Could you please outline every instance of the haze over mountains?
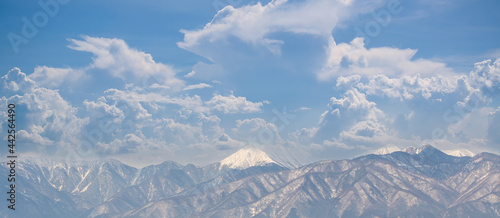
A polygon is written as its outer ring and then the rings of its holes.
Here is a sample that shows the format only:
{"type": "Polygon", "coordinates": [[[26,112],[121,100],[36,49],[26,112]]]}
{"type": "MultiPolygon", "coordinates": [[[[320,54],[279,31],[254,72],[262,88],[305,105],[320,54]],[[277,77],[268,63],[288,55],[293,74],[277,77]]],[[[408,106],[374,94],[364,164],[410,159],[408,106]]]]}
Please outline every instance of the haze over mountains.
{"type": "MultiPolygon", "coordinates": [[[[18,164],[17,200],[16,211],[9,211],[5,205],[0,212],[0,217],[286,217],[357,217],[366,216],[395,217],[400,216],[423,217],[500,217],[500,156],[488,153],[478,154],[472,157],[464,156],[465,152],[459,152],[451,156],[431,146],[422,146],[378,155],[372,154],[349,160],[323,161],[294,169],[288,169],[262,151],[251,147],[245,147],[220,162],[205,166],[183,165],[171,161],[138,169],[113,160],[91,162],[69,163],[46,160],[24,160],[18,164]]],[[[2,164],[1,173],[7,175],[6,164],[2,164]]]]}

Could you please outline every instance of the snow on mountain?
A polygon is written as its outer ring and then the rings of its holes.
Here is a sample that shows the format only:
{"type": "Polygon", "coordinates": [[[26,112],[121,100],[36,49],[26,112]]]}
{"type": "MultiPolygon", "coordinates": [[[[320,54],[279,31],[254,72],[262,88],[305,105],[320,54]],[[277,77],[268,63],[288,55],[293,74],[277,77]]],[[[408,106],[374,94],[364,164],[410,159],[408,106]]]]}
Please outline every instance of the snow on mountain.
{"type": "Polygon", "coordinates": [[[212,187],[207,191],[191,192],[187,195],[177,195],[151,203],[118,215],[118,217],[499,217],[500,199],[496,188],[500,183],[500,159],[498,155],[484,153],[472,158],[468,158],[448,156],[432,146],[408,149],[412,154],[397,152],[382,156],[369,155],[350,160],[328,161],[316,162],[300,168],[253,174],[247,177],[212,187]]]}
{"type": "Polygon", "coordinates": [[[410,146],[410,147],[405,148],[403,151],[404,152],[411,154],[417,154],[421,153],[422,149],[423,150],[422,148],[418,148],[410,146]]]}
{"type": "Polygon", "coordinates": [[[436,148],[432,146],[427,144],[417,148],[415,147],[408,147],[402,151],[411,154],[421,154],[422,152],[431,153],[443,153],[441,150],[437,149],[436,148]]]}
{"type": "Polygon", "coordinates": [[[425,145],[418,148],[413,147],[409,147],[403,150],[405,152],[411,154],[420,154],[422,151],[427,150],[439,151],[451,156],[460,157],[472,157],[476,154],[467,149],[447,150],[442,150],[442,151],[433,147],[430,145],[425,145]]]}
{"type": "Polygon", "coordinates": [[[443,150],[443,152],[451,156],[462,157],[473,157],[475,155],[472,151],[465,149],[459,149],[457,150],[443,150]]]}
{"type": "MultiPolygon", "coordinates": [[[[169,161],[138,170],[114,160],[67,163],[53,160],[23,161],[16,167],[19,179],[16,203],[23,206],[16,217],[70,217],[77,213],[79,217],[360,217],[368,216],[395,217],[500,217],[500,196],[497,191],[500,186],[500,156],[488,153],[477,154],[473,158],[450,156],[427,144],[419,148],[410,147],[399,153],[394,145],[381,149],[379,153],[390,153],[385,155],[368,155],[346,160],[316,162],[297,168],[283,168],[279,160],[254,147],[245,147],[220,162],[202,167],[183,165],[169,161]],[[219,170],[223,168],[240,170],[219,170]]],[[[10,212],[6,208],[0,209],[0,217],[10,217],[10,212]]],[[[1,164],[0,174],[9,174],[7,164],[1,164]]],[[[465,150],[459,154],[467,154],[465,150]]]]}
{"type": "Polygon", "coordinates": [[[398,147],[393,145],[392,146],[388,146],[384,147],[378,149],[371,153],[374,153],[372,154],[382,155],[389,154],[397,151],[401,151],[402,150],[398,147]]]}
{"type": "Polygon", "coordinates": [[[271,163],[278,164],[273,160],[263,151],[253,147],[244,147],[228,157],[224,159],[220,162],[220,168],[227,167],[233,169],[246,169],[255,166],[264,166],[271,163]]]}

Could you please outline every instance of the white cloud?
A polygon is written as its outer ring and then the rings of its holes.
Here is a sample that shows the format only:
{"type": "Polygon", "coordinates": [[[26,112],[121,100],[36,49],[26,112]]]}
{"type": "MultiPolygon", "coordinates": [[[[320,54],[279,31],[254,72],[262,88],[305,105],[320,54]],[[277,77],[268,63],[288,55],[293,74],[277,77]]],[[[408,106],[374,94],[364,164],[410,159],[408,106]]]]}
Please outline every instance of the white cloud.
{"type": "Polygon", "coordinates": [[[485,89],[485,93],[490,94],[497,92],[500,87],[500,59],[496,59],[492,64],[492,60],[486,60],[475,64],[474,69],[470,72],[468,80],[471,85],[476,87],[485,89]]]}
{"type": "Polygon", "coordinates": [[[258,102],[253,102],[246,99],[246,97],[236,96],[233,94],[227,96],[215,94],[209,101],[204,101],[197,95],[192,96],[184,95],[186,96],[173,97],[152,92],[146,93],[140,93],[133,91],[125,91],[114,89],[110,89],[105,92],[105,98],[116,100],[120,99],[127,102],[127,104],[135,105],[138,103],[146,103],[154,107],[159,104],[171,104],[181,106],[179,107],[197,112],[209,113],[214,112],[220,112],[228,114],[249,113],[255,113],[263,111],[261,107],[268,101],[258,102]]]}
{"type": "Polygon", "coordinates": [[[211,100],[207,101],[206,104],[213,110],[219,111],[227,114],[234,113],[253,113],[260,112],[264,102],[252,102],[247,100],[246,97],[237,97],[231,94],[232,95],[226,96],[218,95],[214,95],[211,100]]]}
{"type": "Polygon", "coordinates": [[[298,108],[292,112],[304,111],[308,111],[312,109],[313,108],[307,107],[300,107],[298,108]]]}
{"type": "MultiPolygon", "coordinates": [[[[47,138],[59,144],[76,145],[79,143],[81,130],[84,125],[88,123],[88,119],[84,118],[82,119],[77,116],[77,108],[73,107],[70,103],[64,100],[57,91],[44,88],[34,88],[32,91],[24,93],[18,100],[18,104],[25,105],[30,112],[25,116],[29,118],[28,124],[30,123],[26,129],[27,135],[31,135],[33,139],[38,138],[47,138]]],[[[31,142],[37,144],[37,141],[31,142]]]]}
{"type": "Polygon", "coordinates": [[[2,87],[2,91],[6,94],[9,92],[13,93],[27,91],[32,89],[36,86],[35,82],[27,77],[25,73],[21,72],[22,71],[18,68],[13,68],[5,75],[0,78],[3,85],[2,87]]]}
{"type": "Polygon", "coordinates": [[[192,71],[186,75],[184,76],[187,78],[194,78],[207,80],[218,79],[224,79],[225,75],[226,77],[228,73],[224,68],[224,67],[219,64],[215,64],[215,63],[210,64],[202,62],[198,62],[192,67],[192,71]]]}
{"type": "Polygon", "coordinates": [[[85,105],[92,121],[85,129],[89,132],[100,127],[102,121],[112,130],[105,134],[95,145],[98,152],[106,154],[123,154],[131,152],[140,152],[152,150],[175,150],[183,147],[187,149],[198,148],[194,153],[201,152],[207,149],[229,149],[242,144],[224,133],[224,129],[220,127],[220,118],[215,115],[205,115],[211,111],[198,96],[193,97],[185,96],[181,98],[164,96],[154,93],[141,94],[131,91],[124,91],[111,89],[105,92],[104,96],[95,101],[84,101],[85,105]],[[173,105],[180,106],[179,116],[171,112],[177,109],[170,107],[173,105]],[[153,105],[157,106],[157,111],[153,112],[153,105]],[[173,117],[164,117],[171,113],[173,117]]]}
{"type": "Polygon", "coordinates": [[[241,141],[246,142],[251,145],[273,145],[275,146],[281,144],[282,142],[277,126],[273,123],[269,123],[263,119],[259,118],[251,118],[253,119],[237,120],[236,123],[236,127],[232,129],[232,133],[234,134],[235,138],[241,141]]]}
{"type": "Polygon", "coordinates": [[[43,137],[44,128],[40,126],[39,126],[34,125],[28,128],[29,129],[28,131],[24,130],[19,130],[17,134],[18,134],[19,138],[22,138],[26,142],[30,142],[35,145],[39,145],[43,146],[54,145],[54,141],[51,140],[44,136],[43,137]]]}
{"type": "Polygon", "coordinates": [[[446,75],[441,74],[422,76],[418,74],[414,75],[393,76],[381,74],[373,75],[350,75],[346,77],[338,76],[336,86],[340,91],[347,90],[342,99],[331,98],[330,109],[320,117],[320,126],[302,130],[294,134],[305,144],[310,143],[317,149],[323,146],[338,149],[365,149],[381,147],[391,144],[406,146],[430,143],[438,147],[449,149],[464,148],[475,151],[494,150],[491,145],[497,140],[493,136],[497,131],[494,126],[496,114],[489,106],[498,93],[500,83],[498,65],[500,61],[486,61],[477,63],[469,75],[446,75]],[[376,100],[369,102],[368,97],[376,100]],[[307,142],[307,137],[313,141],[307,142]]]}
{"type": "Polygon", "coordinates": [[[359,80],[352,84],[361,90],[365,90],[368,95],[384,95],[392,98],[405,99],[412,99],[417,95],[422,97],[428,99],[434,96],[434,98],[442,98],[441,94],[454,92],[459,84],[456,81],[462,77],[446,77],[439,75],[431,76],[433,77],[423,78],[419,75],[410,76],[406,76],[391,78],[385,75],[375,75],[370,77],[368,83],[359,83],[359,80]]]}
{"type": "Polygon", "coordinates": [[[119,122],[125,118],[125,113],[120,109],[115,106],[117,105],[108,105],[106,99],[107,98],[101,97],[95,102],[86,100],[82,103],[85,107],[87,112],[88,112],[92,115],[92,119],[94,119],[99,120],[99,119],[111,117],[115,122],[119,122]]]}
{"type": "Polygon", "coordinates": [[[209,51],[207,45],[236,38],[246,43],[256,46],[263,46],[275,54],[280,54],[280,47],[284,42],[280,40],[271,38],[270,35],[279,32],[288,32],[296,34],[305,34],[318,35],[324,37],[330,36],[333,29],[340,20],[362,13],[370,12],[381,5],[381,1],[364,2],[357,6],[350,1],[337,1],[323,0],[294,2],[290,2],[286,0],[274,0],[263,6],[260,2],[254,5],[247,5],[240,8],[236,8],[228,6],[219,11],[214,17],[211,22],[206,24],[204,28],[199,30],[181,30],[184,35],[184,41],[178,43],[179,47],[183,48],[201,55],[213,61],[213,51],[209,51]]]}
{"type": "Polygon", "coordinates": [[[183,87],[183,91],[187,91],[197,89],[210,88],[213,86],[205,83],[198,83],[200,84],[189,85],[184,88],[183,87]]]}
{"type": "MultiPolygon", "coordinates": [[[[73,107],[61,97],[57,91],[38,87],[37,84],[17,68],[14,68],[1,78],[4,85],[1,92],[4,96],[0,100],[0,105],[6,109],[8,103],[15,103],[17,110],[24,107],[28,109],[17,116],[16,115],[17,132],[19,135],[19,142],[33,147],[39,151],[44,151],[45,146],[52,147],[53,151],[61,153],[63,146],[72,145],[78,142],[81,128],[88,120],[76,117],[77,109],[73,107]]],[[[0,115],[6,115],[6,112],[0,112],[0,115]]],[[[3,126],[4,121],[0,121],[3,126]]]]}
{"type": "Polygon", "coordinates": [[[97,37],[83,36],[83,40],[69,39],[72,44],[67,47],[75,50],[89,52],[94,55],[93,62],[89,68],[100,69],[105,70],[115,77],[123,79],[124,81],[148,87],[154,83],[167,86],[175,90],[179,90],[184,86],[184,82],[176,77],[176,72],[171,66],[155,62],[150,54],[145,53],[129,47],[126,42],[120,39],[100,38],[97,37]]]}
{"type": "Polygon", "coordinates": [[[37,86],[37,84],[17,68],[14,68],[1,78],[6,85],[1,93],[11,97],[3,97],[2,103],[7,105],[7,102],[15,102],[17,108],[27,107],[26,110],[18,120],[23,123],[18,130],[22,141],[27,144],[53,146],[53,147],[62,148],[69,145],[77,145],[80,139],[82,127],[88,123],[88,118],[79,118],[77,115],[78,109],[74,107],[60,96],[57,90],[53,90],[37,86]]]}
{"type": "Polygon", "coordinates": [[[412,49],[402,49],[386,47],[371,48],[369,49],[365,48],[363,37],[354,38],[349,44],[346,43],[336,44],[333,38],[330,39],[330,44],[327,53],[327,61],[323,69],[317,74],[318,80],[329,80],[340,75],[350,75],[357,74],[366,76],[383,74],[384,75],[414,75],[418,74],[427,75],[452,73],[452,70],[443,63],[422,59],[412,60],[417,51],[412,49]]]}
{"type": "Polygon", "coordinates": [[[89,78],[84,69],[60,68],[55,68],[44,66],[37,66],[32,74],[31,73],[28,77],[36,82],[38,85],[50,88],[57,88],[64,84],[68,85],[69,84],[74,85],[83,82],[89,78]]]}
{"type": "Polygon", "coordinates": [[[324,140],[330,140],[334,138],[340,139],[341,137],[357,135],[368,137],[369,135],[373,136],[385,131],[381,131],[386,128],[380,122],[385,121],[385,114],[378,108],[377,108],[375,103],[366,99],[366,95],[360,92],[356,89],[351,89],[346,92],[342,98],[332,97],[329,104],[329,109],[321,115],[318,127],[311,139],[315,142],[320,142],[324,140]]]}
{"type": "Polygon", "coordinates": [[[336,87],[338,87],[344,89],[348,89],[355,86],[361,80],[361,76],[359,75],[352,75],[344,77],[341,74],[337,79],[336,87]]]}
{"type": "Polygon", "coordinates": [[[194,70],[192,71],[184,76],[184,77],[189,78],[195,76],[196,72],[194,70]]]}

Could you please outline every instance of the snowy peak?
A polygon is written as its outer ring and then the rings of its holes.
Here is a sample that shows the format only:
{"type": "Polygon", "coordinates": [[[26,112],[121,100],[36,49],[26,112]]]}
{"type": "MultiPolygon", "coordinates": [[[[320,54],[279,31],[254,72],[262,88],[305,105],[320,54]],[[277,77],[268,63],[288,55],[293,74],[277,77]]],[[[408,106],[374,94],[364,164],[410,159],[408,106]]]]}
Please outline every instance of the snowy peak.
{"type": "Polygon", "coordinates": [[[427,153],[427,154],[434,153],[442,153],[441,151],[437,149],[430,145],[424,145],[418,148],[412,147],[408,147],[402,151],[410,154],[414,154],[427,153]]]}
{"type": "Polygon", "coordinates": [[[220,162],[221,165],[220,168],[227,167],[233,169],[246,169],[255,166],[263,166],[271,163],[278,164],[273,160],[263,151],[253,147],[244,147],[220,162]]]}
{"type": "Polygon", "coordinates": [[[472,157],[476,154],[471,151],[466,149],[459,149],[457,150],[444,150],[443,152],[451,156],[460,157],[472,157]]]}
{"type": "Polygon", "coordinates": [[[402,150],[399,147],[391,145],[389,146],[383,147],[376,150],[372,152],[373,154],[380,155],[384,155],[393,153],[399,151],[401,151],[409,154],[416,155],[423,153],[424,154],[443,153],[450,156],[459,157],[471,157],[475,156],[475,153],[474,153],[469,150],[465,149],[450,150],[446,150],[440,151],[442,150],[437,149],[430,145],[426,145],[416,148],[418,147],[408,147],[402,150]]]}
{"type": "Polygon", "coordinates": [[[373,152],[373,154],[380,155],[390,154],[394,152],[401,151],[401,149],[400,149],[396,146],[385,146],[387,147],[383,147],[378,149],[373,152]]]}

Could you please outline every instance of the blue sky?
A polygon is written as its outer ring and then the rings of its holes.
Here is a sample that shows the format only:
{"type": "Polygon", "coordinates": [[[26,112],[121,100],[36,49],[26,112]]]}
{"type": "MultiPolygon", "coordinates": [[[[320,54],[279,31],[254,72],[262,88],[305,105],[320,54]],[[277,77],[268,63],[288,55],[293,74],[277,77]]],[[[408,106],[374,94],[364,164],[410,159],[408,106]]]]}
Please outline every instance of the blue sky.
{"type": "Polygon", "coordinates": [[[139,166],[171,160],[187,163],[203,164],[215,162],[246,145],[251,144],[278,156],[284,153],[303,164],[318,160],[351,158],[386,147],[418,146],[429,143],[443,150],[467,149],[477,153],[485,151],[499,153],[498,122],[500,118],[499,90],[500,84],[500,26],[499,1],[428,1],[354,1],[297,1],[224,1],[85,1],[41,0],[42,5],[50,5],[48,13],[37,1],[26,3],[7,1],[0,3],[0,71],[2,75],[1,106],[15,101],[19,109],[19,151],[28,156],[50,156],[72,159],[115,158],[139,166]]]}

